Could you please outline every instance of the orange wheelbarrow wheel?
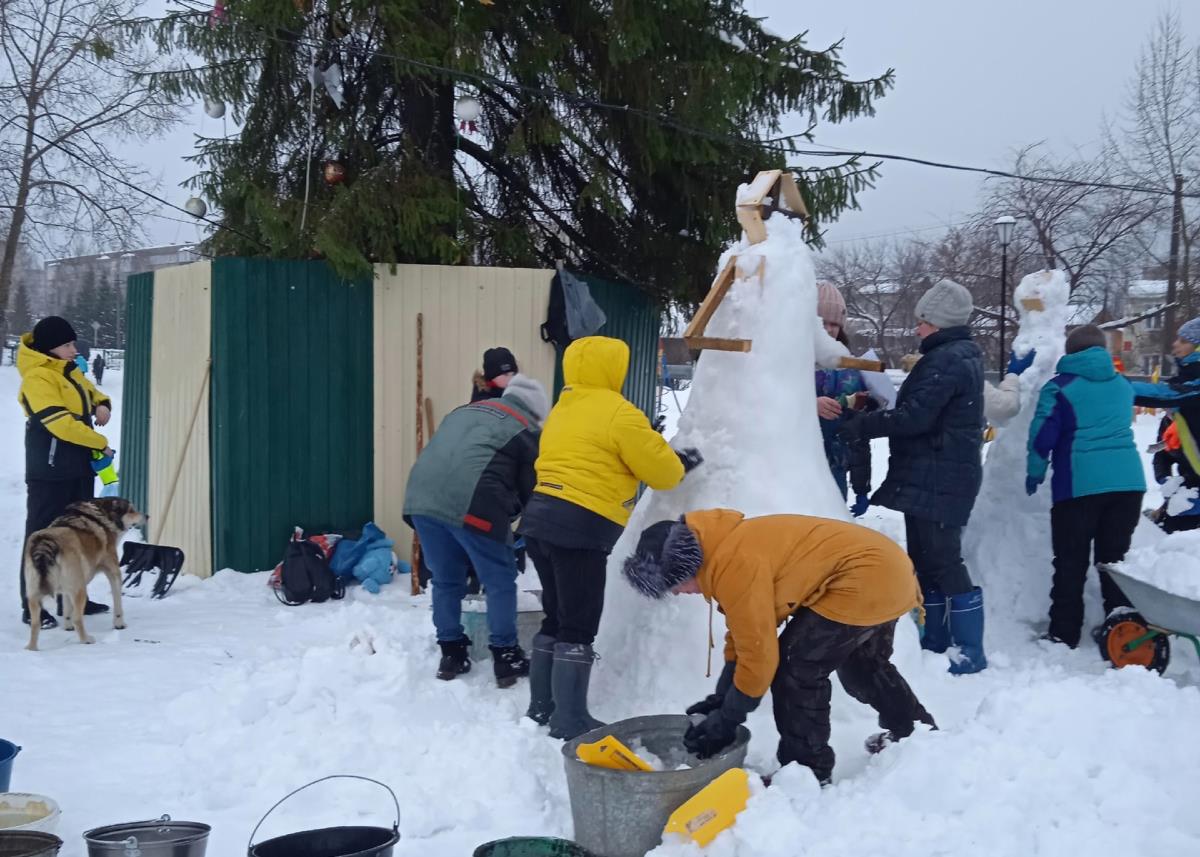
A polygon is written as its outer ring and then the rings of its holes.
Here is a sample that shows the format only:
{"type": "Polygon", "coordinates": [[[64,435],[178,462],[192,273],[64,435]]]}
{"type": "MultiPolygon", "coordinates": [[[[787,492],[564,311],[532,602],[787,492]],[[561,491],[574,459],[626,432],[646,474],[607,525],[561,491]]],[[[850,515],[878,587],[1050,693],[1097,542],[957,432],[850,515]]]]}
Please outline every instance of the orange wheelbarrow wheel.
{"type": "Polygon", "coordinates": [[[1106,620],[1099,635],[1099,644],[1103,657],[1116,667],[1139,666],[1163,673],[1169,663],[1170,651],[1169,638],[1164,632],[1152,630],[1138,613],[1125,613],[1111,616],[1106,620]]]}

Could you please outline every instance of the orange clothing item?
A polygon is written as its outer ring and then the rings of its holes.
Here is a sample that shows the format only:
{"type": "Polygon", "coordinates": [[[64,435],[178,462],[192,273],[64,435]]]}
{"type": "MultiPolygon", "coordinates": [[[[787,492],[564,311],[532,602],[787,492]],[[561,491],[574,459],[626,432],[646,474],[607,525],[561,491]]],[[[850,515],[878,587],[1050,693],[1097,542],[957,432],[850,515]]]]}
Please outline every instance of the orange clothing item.
{"type": "Polygon", "coordinates": [[[1172,422],[1163,433],[1163,440],[1165,448],[1169,451],[1177,451],[1181,449],[1181,443],[1178,428],[1176,424],[1172,422]]]}
{"type": "Polygon", "coordinates": [[[911,561],[899,545],[874,530],[838,520],[787,514],[748,519],[740,512],[720,509],[689,513],[684,520],[699,540],[704,559],[696,578],[705,597],[716,602],[727,621],[725,660],[737,662],[733,684],[750,697],[761,697],[770,687],[779,663],[777,627],[800,607],[807,607],[829,620],[866,628],[892,621],[923,603],[911,561]]]}

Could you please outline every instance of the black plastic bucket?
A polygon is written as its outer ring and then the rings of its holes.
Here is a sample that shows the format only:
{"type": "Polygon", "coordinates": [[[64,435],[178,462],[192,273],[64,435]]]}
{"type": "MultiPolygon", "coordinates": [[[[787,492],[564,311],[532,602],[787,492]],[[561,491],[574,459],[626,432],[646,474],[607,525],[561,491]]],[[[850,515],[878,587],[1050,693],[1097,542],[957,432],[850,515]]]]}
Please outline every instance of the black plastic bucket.
{"type": "Polygon", "coordinates": [[[0,831],[0,857],[55,857],[63,843],[61,839],[53,834],[37,831],[0,831]]]}
{"type": "Polygon", "coordinates": [[[483,844],[473,852],[473,857],[594,857],[591,853],[579,845],[565,840],[548,837],[516,837],[483,844]]]}
{"type": "Polygon", "coordinates": [[[260,820],[252,832],[248,846],[248,857],[391,857],[394,845],[401,839],[398,828],[400,815],[398,800],[390,787],[376,780],[356,775],[332,775],[312,782],[295,790],[276,803],[260,820]],[[261,826],[274,810],[299,792],[319,783],[334,779],[355,779],[379,785],[389,793],[394,803],[396,820],[391,828],[364,826],[342,826],[292,833],[255,844],[253,840],[261,826]]]}
{"type": "Polygon", "coordinates": [[[199,822],[173,821],[168,814],[157,819],[110,825],[89,830],[83,834],[89,857],[128,857],[132,853],[145,857],[205,857],[208,838],[211,831],[210,826],[199,822]]]}

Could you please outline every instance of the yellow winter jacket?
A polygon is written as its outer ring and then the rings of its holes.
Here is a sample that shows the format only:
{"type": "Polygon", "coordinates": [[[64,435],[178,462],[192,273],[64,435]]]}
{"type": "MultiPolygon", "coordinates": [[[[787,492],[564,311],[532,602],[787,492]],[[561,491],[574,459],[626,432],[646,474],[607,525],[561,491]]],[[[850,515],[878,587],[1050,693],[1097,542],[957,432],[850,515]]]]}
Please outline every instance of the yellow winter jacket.
{"type": "Polygon", "coordinates": [[[76,365],[35,350],[32,346],[32,333],[26,333],[21,339],[17,355],[17,368],[22,379],[18,399],[28,418],[61,441],[90,449],[102,450],[109,445],[107,439],[89,426],[96,406],[103,405],[111,407],[110,399],[98,390],[76,365]]]}
{"type": "Polygon", "coordinates": [[[777,627],[800,607],[807,607],[825,618],[843,624],[866,627],[893,621],[923,602],[910,559],[899,545],[872,529],[837,520],[799,515],[778,515],[747,519],[738,511],[719,509],[688,513],[684,519],[699,541],[704,559],[697,576],[703,595],[720,606],[727,622],[725,661],[737,661],[733,684],[749,697],[761,697],[770,687],[780,662],[777,627]]]}
{"type": "Polygon", "coordinates": [[[564,386],[560,398],[551,411],[542,432],[539,458],[536,463],[537,479],[536,492],[571,502],[622,526],[628,522],[640,481],[657,490],[669,490],[680,483],[685,473],[681,461],[661,435],[652,428],[647,417],[620,394],[630,363],[630,349],[622,340],[595,336],[578,339],[567,348],[563,360],[564,386]]]}

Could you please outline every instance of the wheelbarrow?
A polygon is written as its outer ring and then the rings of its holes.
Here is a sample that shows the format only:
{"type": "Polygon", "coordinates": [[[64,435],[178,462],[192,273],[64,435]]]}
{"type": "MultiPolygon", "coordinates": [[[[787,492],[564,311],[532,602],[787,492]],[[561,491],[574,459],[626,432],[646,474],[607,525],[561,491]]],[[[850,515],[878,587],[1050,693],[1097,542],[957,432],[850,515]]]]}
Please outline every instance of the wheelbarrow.
{"type": "Polygon", "coordinates": [[[1148,583],[1108,567],[1107,571],[1134,607],[1114,610],[1095,634],[1102,656],[1118,668],[1136,665],[1164,673],[1170,658],[1170,636],[1181,637],[1190,641],[1200,658],[1200,602],[1164,591],[1148,583]]]}

